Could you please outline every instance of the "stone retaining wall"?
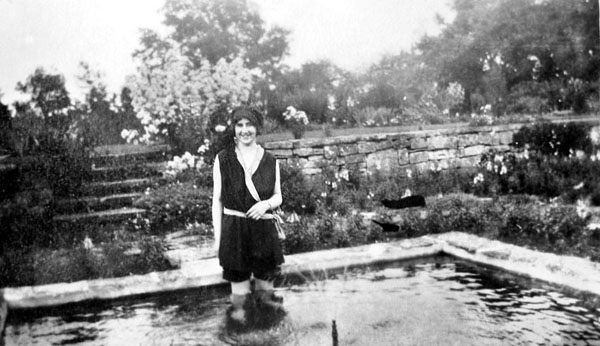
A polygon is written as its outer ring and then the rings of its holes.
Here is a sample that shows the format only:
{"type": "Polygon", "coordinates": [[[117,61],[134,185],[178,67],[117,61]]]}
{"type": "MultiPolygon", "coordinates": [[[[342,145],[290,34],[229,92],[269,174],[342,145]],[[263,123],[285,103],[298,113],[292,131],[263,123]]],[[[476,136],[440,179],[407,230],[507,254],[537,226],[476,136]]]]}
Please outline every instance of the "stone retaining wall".
{"type": "Polygon", "coordinates": [[[502,151],[511,151],[512,136],[522,125],[504,125],[500,126],[456,128],[441,130],[427,130],[397,133],[345,136],[326,138],[281,141],[265,143],[264,147],[283,163],[298,165],[306,175],[322,174],[323,169],[331,169],[335,171],[356,170],[363,172],[371,172],[375,171],[390,172],[394,171],[404,175],[409,170],[423,170],[473,167],[479,162],[482,154],[491,149],[502,151]]]}

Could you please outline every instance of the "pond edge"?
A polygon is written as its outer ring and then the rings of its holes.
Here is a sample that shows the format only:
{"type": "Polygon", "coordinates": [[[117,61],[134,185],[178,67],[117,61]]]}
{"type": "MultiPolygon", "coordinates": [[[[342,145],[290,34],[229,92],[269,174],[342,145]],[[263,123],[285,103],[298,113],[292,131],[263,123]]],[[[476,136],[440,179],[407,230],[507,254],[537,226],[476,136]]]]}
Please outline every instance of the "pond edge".
{"type": "MultiPolygon", "coordinates": [[[[539,280],[566,288],[593,294],[600,297],[600,264],[574,256],[563,256],[540,252],[521,247],[460,232],[450,232],[385,243],[378,243],[361,246],[303,253],[286,256],[286,262],[282,267],[283,274],[290,274],[332,270],[347,267],[405,260],[445,254],[479,264],[496,267],[509,272],[539,280]]],[[[200,261],[186,263],[179,269],[142,275],[34,286],[0,288],[0,307],[6,306],[10,309],[31,309],[63,305],[92,300],[108,300],[203,287],[223,285],[227,283],[222,277],[222,270],[216,257],[200,261]]],[[[0,321],[0,332],[4,326],[4,321],[0,321]]],[[[5,319],[7,314],[0,314],[5,319]]]]}

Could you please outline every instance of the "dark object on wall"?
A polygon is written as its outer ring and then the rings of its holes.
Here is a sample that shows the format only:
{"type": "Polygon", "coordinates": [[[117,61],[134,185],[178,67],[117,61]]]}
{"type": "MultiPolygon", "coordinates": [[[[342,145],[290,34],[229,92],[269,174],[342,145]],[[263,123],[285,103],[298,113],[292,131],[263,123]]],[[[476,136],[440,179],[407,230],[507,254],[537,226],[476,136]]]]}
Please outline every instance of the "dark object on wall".
{"type": "Polygon", "coordinates": [[[425,198],[421,195],[413,195],[411,196],[404,197],[397,200],[389,200],[385,199],[381,201],[383,205],[389,208],[394,209],[402,209],[412,207],[425,207],[426,205],[425,198]]]}
{"type": "Polygon", "coordinates": [[[394,232],[398,232],[400,228],[400,226],[396,224],[382,222],[372,219],[371,221],[377,224],[382,227],[384,233],[385,232],[390,232],[388,233],[394,232]]]}

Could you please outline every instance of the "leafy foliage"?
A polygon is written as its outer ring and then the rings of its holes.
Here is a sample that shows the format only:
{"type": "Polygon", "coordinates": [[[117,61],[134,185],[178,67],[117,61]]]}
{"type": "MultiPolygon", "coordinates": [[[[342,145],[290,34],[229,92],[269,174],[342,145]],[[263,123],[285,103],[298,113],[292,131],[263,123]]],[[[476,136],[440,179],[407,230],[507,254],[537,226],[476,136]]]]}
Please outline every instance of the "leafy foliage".
{"type": "Polygon", "coordinates": [[[544,122],[529,126],[521,127],[518,132],[513,135],[513,142],[519,147],[527,146],[531,149],[545,155],[558,155],[564,157],[572,156],[578,150],[586,153],[590,153],[592,148],[589,134],[592,126],[587,124],[570,122],[562,124],[544,122]]]}
{"type": "Polygon", "coordinates": [[[135,207],[143,208],[148,211],[147,221],[138,219],[134,223],[145,223],[152,233],[162,233],[187,224],[200,223],[210,223],[211,217],[211,211],[212,191],[197,186],[192,182],[175,182],[167,185],[158,187],[146,194],[134,203],[135,207]]]}
{"type": "MultiPolygon", "coordinates": [[[[165,16],[164,24],[174,30],[169,38],[178,43],[195,67],[200,67],[203,63],[199,57],[205,58],[214,66],[221,58],[232,59],[240,56],[244,61],[244,66],[251,68],[260,67],[266,74],[276,65],[286,53],[288,48],[287,39],[288,32],[283,28],[276,26],[267,30],[264,22],[254,7],[245,0],[226,0],[222,1],[204,0],[168,0],[163,8],[165,16]]],[[[143,48],[150,49],[150,45],[143,48]]]]}

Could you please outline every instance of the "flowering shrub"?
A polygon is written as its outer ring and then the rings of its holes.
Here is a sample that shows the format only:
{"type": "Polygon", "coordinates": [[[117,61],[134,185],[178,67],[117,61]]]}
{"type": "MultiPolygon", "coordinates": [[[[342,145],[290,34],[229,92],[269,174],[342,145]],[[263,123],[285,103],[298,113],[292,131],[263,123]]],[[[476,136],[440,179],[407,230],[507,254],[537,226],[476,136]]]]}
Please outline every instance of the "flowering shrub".
{"type": "MultiPolygon", "coordinates": [[[[223,108],[234,107],[248,100],[252,85],[253,71],[246,69],[239,58],[229,62],[222,58],[214,65],[203,59],[199,67],[194,67],[187,57],[180,52],[176,43],[171,43],[172,47],[164,55],[160,64],[152,57],[142,57],[142,63],[138,70],[138,75],[130,78],[127,84],[132,91],[133,103],[138,117],[144,126],[145,133],[138,139],[142,142],[149,142],[159,138],[166,138],[173,142],[179,136],[187,134],[191,139],[204,136],[208,130],[208,125],[211,115],[223,108]]],[[[125,133],[129,140],[133,140],[132,133],[125,133]]]]}
{"type": "Polygon", "coordinates": [[[306,126],[309,124],[308,118],[305,112],[297,110],[293,107],[289,106],[283,114],[285,120],[289,128],[291,129],[295,139],[300,139],[304,134],[306,130],[306,126]]]}

